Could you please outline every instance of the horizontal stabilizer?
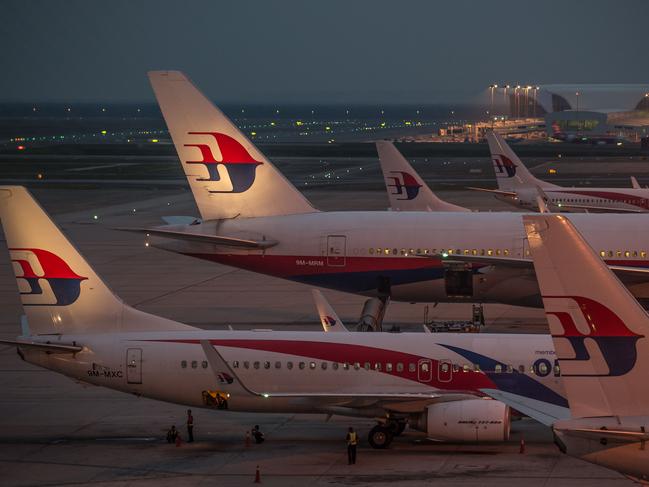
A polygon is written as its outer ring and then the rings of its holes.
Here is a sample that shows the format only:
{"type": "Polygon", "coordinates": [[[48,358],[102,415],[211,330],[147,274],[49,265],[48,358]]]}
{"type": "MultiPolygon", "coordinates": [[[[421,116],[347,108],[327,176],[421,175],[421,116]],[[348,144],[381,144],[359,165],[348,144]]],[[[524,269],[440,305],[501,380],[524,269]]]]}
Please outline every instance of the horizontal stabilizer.
{"type": "Polygon", "coordinates": [[[590,428],[574,428],[564,429],[557,427],[556,430],[569,435],[599,442],[602,439],[607,439],[625,442],[632,442],[649,441],[649,433],[640,431],[633,431],[617,430],[590,428]]]}
{"type": "Polygon", "coordinates": [[[275,240],[255,240],[241,239],[229,237],[177,231],[152,228],[133,228],[124,227],[120,228],[115,228],[115,230],[132,232],[137,233],[143,233],[148,235],[167,238],[171,239],[189,241],[224,246],[251,249],[266,249],[274,246],[279,243],[275,240]]]}
{"type": "Polygon", "coordinates": [[[466,189],[475,191],[486,192],[504,196],[515,197],[517,196],[517,192],[500,190],[474,187],[466,187],[466,189]]]}
{"type": "Polygon", "coordinates": [[[189,225],[201,223],[200,219],[193,216],[161,216],[162,220],[168,225],[189,225]]]}
{"type": "Polygon", "coordinates": [[[38,350],[50,353],[78,353],[84,348],[77,345],[69,345],[45,343],[29,341],[22,341],[0,340],[0,343],[8,345],[14,345],[21,348],[38,350]]]}

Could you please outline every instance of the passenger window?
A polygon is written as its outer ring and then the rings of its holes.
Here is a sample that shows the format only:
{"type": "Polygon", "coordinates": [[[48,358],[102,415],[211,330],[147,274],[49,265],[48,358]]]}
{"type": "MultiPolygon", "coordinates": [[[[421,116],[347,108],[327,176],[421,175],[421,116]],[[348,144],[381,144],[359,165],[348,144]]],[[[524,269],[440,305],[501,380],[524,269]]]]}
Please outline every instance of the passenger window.
{"type": "Polygon", "coordinates": [[[332,363],[332,366],[333,370],[338,370],[339,366],[340,365],[336,362],[332,363]]]}
{"type": "Polygon", "coordinates": [[[260,363],[259,361],[255,361],[253,364],[254,369],[259,369],[260,367],[260,363]]]}
{"type": "Polygon", "coordinates": [[[625,251],[624,253],[625,257],[630,257],[630,255],[631,255],[629,251],[625,251]]]}
{"type": "Polygon", "coordinates": [[[453,373],[454,372],[458,372],[460,368],[458,364],[452,364],[453,373]]]}
{"type": "MultiPolygon", "coordinates": [[[[396,371],[399,372],[403,372],[404,368],[404,367],[403,363],[397,363],[396,367],[396,371]]],[[[427,367],[427,365],[425,362],[424,366],[427,367]]]]}
{"type": "Polygon", "coordinates": [[[280,361],[276,361],[275,363],[275,367],[276,369],[280,369],[281,367],[281,363],[280,361]]]}
{"type": "Polygon", "coordinates": [[[355,370],[359,370],[360,368],[360,364],[359,362],[355,362],[354,364],[354,368],[355,370]]]}
{"type": "Polygon", "coordinates": [[[501,373],[502,371],[502,365],[500,364],[496,364],[495,369],[495,373],[501,373]]]}
{"type": "Polygon", "coordinates": [[[294,362],[290,361],[288,362],[287,363],[287,369],[291,370],[293,367],[293,363],[294,362]]]}
{"type": "Polygon", "coordinates": [[[206,361],[202,361],[201,365],[203,369],[206,369],[208,366],[208,362],[206,361]]]}
{"type": "Polygon", "coordinates": [[[365,370],[370,370],[371,366],[372,365],[368,362],[365,362],[364,365],[365,370]]]}
{"type": "Polygon", "coordinates": [[[396,248],[393,248],[392,250],[392,254],[395,255],[397,255],[398,251],[396,248]]]}
{"type": "Polygon", "coordinates": [[[327,368],[327,362],[322,362],[321,365],[322,370],[326,370],[327,368]]]}
{"type": "Polygon", "coordinates": [[[464,364],[463,367],[463,372],[469,372],[470,368],[468,364],[464,364]]]}
{"type": "Polygon", "coordinates": [[[374,254],[374,248],[369,248],[369,254],[372,255],[374,254]]]}
{"type": "Polygon", "coordinates": [[[488,249],[487,251],[487,255],[490,256],[494,255],[493,254],[493,250],[492,249],[488,249]]]}
{"type": "Polygon", "coordinates": [[[343,362],[343,369],[345,370],[349,370],[350,366],[349,363],[345,362],[344,364],[343,362]]]}
{"type": "Polygon", "coordinates": [[[248,361],[244,361],[243,364],[245,369],[249,369],[249,363],[248,361]]]}
{"type": "Polygon", "coordinates": [[[264,369],[270,369],[271,365],[272,364],[268,361],[265,361],[264,364],[264,369]]]}
{"type": "Polygon", "coordinates": [[[374,364],[374,370],[381,371],[382,367],[380,362],[379,364],[378,362],[374,364]]]}
{"type": "Polygon", "coordinates": [[[191,368],[196,369],[198,365],[197,361],[192,361],[191,364],[191,368]]]}
{"type": "Polygon", "coordinates": [[[513,365],[509,364],[508,364],[506,369],[507,373],[513,373],[513,365]]]}
{"type": "Polygon", "coordinates": [[[391,363],[386,363],[386,371],[388,372],[392,372],[393,368],[393,364],[391,363]]]}
{"type": "Polygon", "coordinates": [[[312,370],[316,368],[316,363],[314,362],[310,362],[310,369],[312,369],[312,370]]]}
{"type": "Polygon", "coordinates": [[[303,370],[305,367],[306,366],[305,362],[299,362],[299,369],[303,370]]]}
{"type": "Polygon", "coordinates": [[[641,251],[640,254],[641,258],[645,258],[646,257],[646,253],[645,251],[641,251]]]}
{"type": "Polygon", "coordinates": [[[411,372],[412,373],[416,371],[416,367],[415,363],[409,363],[408,368],[409,372],[411,372]]]}
{"type": "Polygon", "coordinates": [[[477,249],[472,249],[472,251],[471,252],[473,256],[474,254],[474,256],[478,254],[478,253],[477,249]]]}
{"type": "Polygon", "coordinates": [[[509,251],[508,249],[504,249],[503,252],[504,256],[508,256],[509,255],[509,251]]]}
{"type": "Polygon", "coordinates": [[[182,368],[186,368],[187,366],[187,362],[188,361],[185,360],[181,361],[181,366],[182,368]]]}
{"type": "Polygon", "coordinates": [[[475,365],[474,363],[474,372],[479,372],[481,371],[480,366],[480,365],[476,363],[475,365]]]}
{"type": "Polygon", "coordinates": [[[523,365],[519,365],[518,369],[519,373],[524,374],[525,372],[525,366],[523,365]]]}
{"type": "Polygon", "coordinates": [[[611,250],[608,251],[608,256],[611,257],[613,257],[613,251],[611,250]]]}
{"type": "Polygon", "coordinates": [[[233,368],[239,368],[239,361],[233,361],[232,364],[233,368]]]}
{"type": "Polygon", "coordinates": [[[605,257],[606,256],[606,252],[602,250],[601,252],[600,250],[600,255],[601,257],[605,257]]]}
{"type": "Polygon", "coordinates": [[[450,368],[448,363],[442,363],[440,367],[441,371],[441,372],[445,373],[449,372],[449,370],[450,368]]]}

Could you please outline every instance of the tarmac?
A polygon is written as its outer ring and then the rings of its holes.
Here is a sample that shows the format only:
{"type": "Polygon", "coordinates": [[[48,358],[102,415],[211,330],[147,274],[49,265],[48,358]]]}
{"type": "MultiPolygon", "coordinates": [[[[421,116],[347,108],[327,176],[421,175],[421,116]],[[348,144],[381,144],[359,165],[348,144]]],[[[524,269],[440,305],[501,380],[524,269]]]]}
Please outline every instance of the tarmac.
{"type": "MultiPolygon", "coordinates": [[[[0,346],[0,386],[4,392],[0,407],[0,481],[4,486],[97,485],[198,485],[239,486],[253,483],[258,465],[263,485],[390,485],[491,486],[511,485],[540,486],[606,486],[631,485],[630,481],[615,472],[562,455],[553,444],[550,430],[529,419],[514,421],[509,442],[483,445],[436,444],[424,442],[420,433],[407,431],[386,450],[373,450],[364,439],[373,421],[316,415],[255,414],[194,410],[196,442],[178,447],[166,443],[163,436],[172,423],[182,429],[186,408],[83,385],[21,361],[12,346],[0,346]],[[361,438],[357,465],[347,466],[344,436],[349,425],[355,426],[361,438]],[[255,423],[260,425],[268,440],[262,445],[245,446],[244,435],[255,423]],[[520,440],[525,439],[525,453],[519,453],[520,440]]],[[[161,215],[197,215],[188,189],[105,188],[96,189],[38,188],[32,192],[111,287],[126,302],[142,310],[207,329],[263,327],[277,329],[319,329],[309,287],[145,247],[141,236],[112,229],[116,227],[160,224],[161,215]]],[[[388,202],[383,191],[345,191],[323,188],[304,192],[320,209],[384,209],[388,202]]],[[[488,331],[545,332],[543,311],[499,305],[485,305],[488,331]]],[[[21,310],[4,242],[0,244],[0,337],[10,339],[18,335],[21,310]]],[[[398,324],[404,330],[420,330],[425,304],[391,303],[384,324],[398,324]]],[[[355,323],[365,298],[327,290],[323,291],[345,323],[355,323]]],[[[441,191],[440,197],[478,209],[510,209],[487,195],[462,191],[441,191]]],[[[471,305],[429,305],[429,317],[469,319],[471,305]]]]}

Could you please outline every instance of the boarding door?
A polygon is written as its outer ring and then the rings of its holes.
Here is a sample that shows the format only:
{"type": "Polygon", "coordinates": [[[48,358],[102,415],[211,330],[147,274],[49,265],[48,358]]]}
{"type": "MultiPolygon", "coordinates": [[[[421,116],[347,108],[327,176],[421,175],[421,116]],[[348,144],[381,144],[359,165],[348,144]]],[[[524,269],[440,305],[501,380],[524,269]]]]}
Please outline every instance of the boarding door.
{"type": "Polygon", "coordinates": [[[421,382],[430,382],[432,378],[432,363],[430,359],[423,359],[418,361],[418,380],[421,382]]]}
{"type": "Polygon", "coordinates": [[[331,235],[327,237],[327,265],[334,267],[344,267],[346,264],[346,237],[338,235],[331,235]]]}
{"type": "Polygon", "coordinates": [[[127,383],[132,384],[142,384],[142,349],[136,348],[128,348],[127,351],[127,383]]]}
{"type": "Polygon", "coordinates": [[[438,380],[441,382],[450,382],[452,379],[452,363],[447,360],[440,360],[438,363],[438,380]]]}

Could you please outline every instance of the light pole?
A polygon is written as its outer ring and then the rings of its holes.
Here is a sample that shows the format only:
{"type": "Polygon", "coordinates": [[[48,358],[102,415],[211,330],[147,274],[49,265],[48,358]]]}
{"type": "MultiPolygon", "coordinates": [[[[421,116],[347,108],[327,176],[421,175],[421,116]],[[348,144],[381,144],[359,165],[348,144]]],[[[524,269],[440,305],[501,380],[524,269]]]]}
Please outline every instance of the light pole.
{"type": "Polygon", "coordinates": [[[577,124],[577,128],[578,126],[577,132],[577,134],[578,136],[581,128],[581,122],[579,118],[579,98],[580,94],[578,90],[575,94],[576,94],[576,106],[577,124]]]}

